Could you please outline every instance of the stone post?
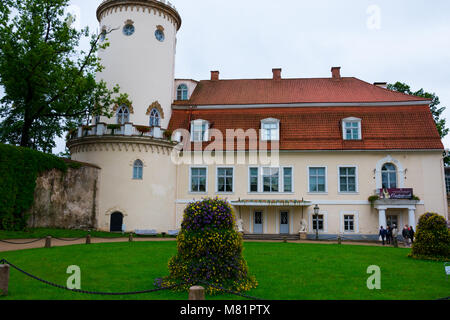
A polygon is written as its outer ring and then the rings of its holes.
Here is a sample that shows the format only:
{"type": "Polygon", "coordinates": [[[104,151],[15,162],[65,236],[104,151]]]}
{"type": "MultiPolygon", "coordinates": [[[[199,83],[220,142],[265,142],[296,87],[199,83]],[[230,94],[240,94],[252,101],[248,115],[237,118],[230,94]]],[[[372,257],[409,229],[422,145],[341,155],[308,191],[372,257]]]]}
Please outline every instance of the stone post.
{"type": "Polygon", "coordinates": [[[91,244],[91,236],[89,233],[86,238],[86,244],[91,244]]]}
{"type": "Polygon", "coordinates": [[[1,264],[3,265],[0,265],[0,295],[7,296],[8,294],[9,280],[10,270],[10,266],[5,264],[6,265],[1,264]]]}
{"type": "Polygon", "coordinates": [[[51,248],[51,241],[52,237],[51,236],[47,236],[45,240],[45,248],[51,248]]]}
{"type": "Polygon", "coordinates": [[[199,286],[194,286],[190,288],[189,293],[189,300],[194,301],[206,300],[205,299],[205,290],[203,287],[199,286]]]}
{"type": "Polygon", "coordinates": [[[340,235],[338,237],[338,244],[341,245],[342,243],[342,239],[340,235]]]}
{"type": "Polygon", "coordinates": [[[131,232],[129,235],[129,242],[133,242],[133,235],[131,232]]]}

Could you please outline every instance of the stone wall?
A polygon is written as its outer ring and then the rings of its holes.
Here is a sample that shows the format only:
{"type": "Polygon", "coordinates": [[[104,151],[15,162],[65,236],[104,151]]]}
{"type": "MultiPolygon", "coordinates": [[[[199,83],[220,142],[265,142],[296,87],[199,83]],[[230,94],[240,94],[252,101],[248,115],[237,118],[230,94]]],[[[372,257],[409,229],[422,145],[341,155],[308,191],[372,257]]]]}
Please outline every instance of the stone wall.
{"type": "Polygon", "coordinates": [[[34,197],[34,203],[29,212],[28,227],[37,228],[89,229],[97,227],[98,189],[98,182],[100,170],[97,166],[83,165],[79,168],[75,169],[69,168],[66,173],[56,170],[49,171],[43,174],[38,177],[34,197]]]}

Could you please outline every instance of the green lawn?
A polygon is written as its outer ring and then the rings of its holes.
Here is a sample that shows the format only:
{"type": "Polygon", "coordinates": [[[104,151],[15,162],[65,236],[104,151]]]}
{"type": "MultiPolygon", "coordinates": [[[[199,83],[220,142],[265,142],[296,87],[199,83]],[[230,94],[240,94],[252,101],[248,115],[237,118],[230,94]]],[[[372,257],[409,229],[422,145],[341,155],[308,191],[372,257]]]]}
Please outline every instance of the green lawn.
{"type": "MultiPolygon", "coordinates": [[[[247,294],[269,300],[340,299],[435,299],[450,296],[450,281],[446,281],[443,263],[413,260],[407,257],[409,249],[382,247],[317,244],[264,243],[245,243],[245,257],[249,265],[250,272],[256,276],[260,286],[247,294]],[[377,265],[381,267],[381,290],[367,290],[366,281],[369,276],[366,271],[369,265],[377,265]]],[[[46,249],[37,249],[0,253],[0,259],[4,258],[31,273],[50,281],[65,285],[68,277],[66,270],[69,265],[77,265],[81,267],[81,284],[83,290],[118,291],[130,291],[151,289],[155,278],[167,275],[167,262],[176,252],[176,242],[129,242],[109,244],[79,245],[46,249]]],[[[4,299],[149,299],[163,300],[188,298],[186,293],[175,293],[170,291],[134,296],[110,297],[78,294],[51,287],[12,270],[10,282],[10,295],[4,299]]],[[[206,299],[238,299],[239,297],[224,295],[206,299]]]]}
{"type": "MultiPolygon", "coordinates": [[[[52,228],[33,228],[26,231],[6,231],[0,230],[0,240],[15,239],[26,239],[43,238],[47,236],[62,238],[76,238],[85,237],[88,235],[88,231],[80,230],[56,229],[52,228]]],[[[127,233],[115,233],[96,231],[91,231],[90,233],[92,237],[114,238],[123,237],[127,237],[130,235],[127,233]]],[[[136,237],[152,237],[152,236],[139,236],[133,235],[136,237]]],[[[161,235],[153,236],[153,237],[161,237],[161,235]]]]}

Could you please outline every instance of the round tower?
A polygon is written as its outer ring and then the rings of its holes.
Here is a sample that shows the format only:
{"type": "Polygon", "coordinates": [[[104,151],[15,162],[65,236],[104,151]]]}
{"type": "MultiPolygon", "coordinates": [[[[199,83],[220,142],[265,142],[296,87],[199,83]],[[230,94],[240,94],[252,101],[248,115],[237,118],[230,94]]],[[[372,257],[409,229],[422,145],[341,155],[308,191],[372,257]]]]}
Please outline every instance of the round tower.
{"type": "Polygon", "coordinates": [[[129,94],[132,105],[128,106],[114,106],[114,118],[108,119],[102,116],[101,121],[112,124],[130,122],[136,125],[167,128],[170,118],[173,95],[176,41],[176,36],[181,24],[181,18],[174,6],[165,1],[147,0],[104,0],[97,9],[97,16],[102,34],[101,41],[106,41],[111,45],[104,50],[100,50],[99,57],[105,69],[97,75],[98,79],[104,80],[111,88],[116,84],[120,85],[121,92],[129,94]]]}

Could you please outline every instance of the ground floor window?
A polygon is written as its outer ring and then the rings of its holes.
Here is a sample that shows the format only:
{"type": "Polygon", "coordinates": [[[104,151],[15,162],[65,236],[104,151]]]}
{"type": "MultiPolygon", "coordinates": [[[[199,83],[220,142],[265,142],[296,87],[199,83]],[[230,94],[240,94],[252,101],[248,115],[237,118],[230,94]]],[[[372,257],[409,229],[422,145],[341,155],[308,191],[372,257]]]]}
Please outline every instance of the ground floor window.
{"type": "Polygon", "coordinates": [[[217,171],[217,192],[222,193],[232,193],[233,191],[233,168],[218,168],[217,171]]]}
{"type": "Polygon", "coordinates": [[[354,215],[344,215],[344,231],[347,232],[354,232],[355,230],[355,226],[354,215]]]}
{"type": "Polygon", "coordinates": [[[317,215],[319,216],[313,215],[312,218],[312,222],[314,232],[315,230],[324,231],[324,216],[322,215],[317,215]],[[317,230],[317,224],[319,228],[317,230]]]}

